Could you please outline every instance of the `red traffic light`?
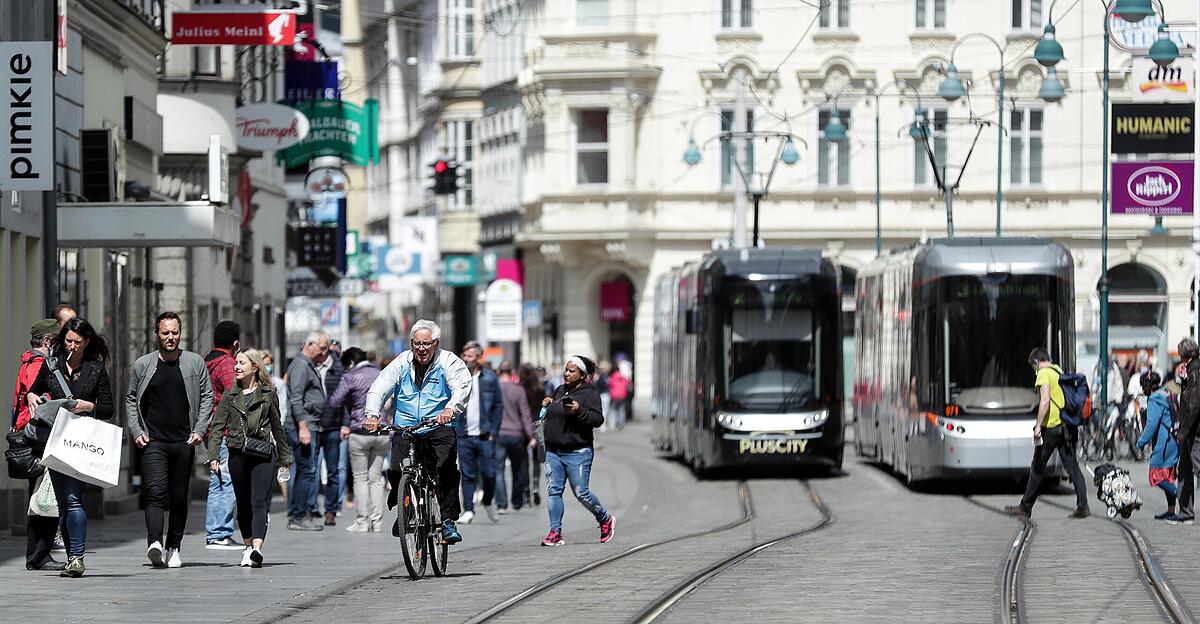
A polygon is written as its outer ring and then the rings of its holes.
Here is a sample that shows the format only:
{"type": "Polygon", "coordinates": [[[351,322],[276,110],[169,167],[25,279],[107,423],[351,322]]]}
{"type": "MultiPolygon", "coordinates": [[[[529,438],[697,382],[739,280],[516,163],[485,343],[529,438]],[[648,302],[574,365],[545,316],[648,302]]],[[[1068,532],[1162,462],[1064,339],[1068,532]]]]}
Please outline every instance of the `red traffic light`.
{"type": "Polygon", "coordinates": [[[434,163],[434,173],[442,173],[446,171],[448,167],[448,163],[443,160],[439,160],[434,163]]]}

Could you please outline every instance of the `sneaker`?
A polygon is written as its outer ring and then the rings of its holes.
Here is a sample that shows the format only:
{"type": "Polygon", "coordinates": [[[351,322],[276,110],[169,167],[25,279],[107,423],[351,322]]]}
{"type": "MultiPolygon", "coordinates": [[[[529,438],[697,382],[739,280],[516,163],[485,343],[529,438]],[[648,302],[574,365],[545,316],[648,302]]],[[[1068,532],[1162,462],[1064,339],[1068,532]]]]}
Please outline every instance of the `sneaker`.
{"type": "Polygon", "coordinates": [[[471,524],[474,518],[474,514],[472,510],[468,510],[461,513],[458,520],[459,523],[467,524],[471,524]]]}
{"type": "Polygon", "coordinates": [[[168,568],[176,569],[182,567],[182,563],[179,548],[168,548],[166,551],[166,563],[168,568]]]}
{"type": "Polygon", "coordinates": [[[610,513],[608,517],[604,522],[599,525],[600,531],[600,542],[605,543],[609,542],[615,534],[615,517],[610,513]]]}
{"type": "Polygon", "coordinates": [[[227,537],[216,540],[210,540],[206,542],[206,549],[217,550],[239,550],[244,548],[244,544],[238,543],[231,537],[227,537]]]}
{"type": "Polygon", "coordinates": [[[1171,512],[1165,512],[1165,513],[1154,516],[1155,520],[1165,521],[1169,523],[1174,523],[1178,522],[1178,517],[1175,513],[1171,512]]]}
{"type": "Polygon", "coordinates": [[[383,522],[382,520],[378,520],[369,523],[369,532],[382,532],[383,522]]]}
{"type": "Polygon", "coordinates": [[[61,532],[56,533],[53,543],[52,552],[59,552],[66,553],[66,547],[61,532]]]}
{"type": "Polygon", "coordinates": [[[1089,517],[1091,515],[1089,509],[1085,507],[1076,508],[1072,513],[1068,515],[1068,519],[1081,519],[1089,517]]]}
{"type": "Polygon", "coordinates": [[[255,548],[251,551],[250,555],[251,565],[250,567],[255,568],[261,568],[264,561],[264,557],[260,549],[255,548]]]}
{"type": "Polygon", "coordinates": [[[163,557],[164,552],[161,543],[155,540],[147,549],[147,557],[151,563],[153,568],[165,568],[166,564],[163,557]]]}
{"type": "Polygon", "coordinates": [[[371,524],[364,518],[358,518],[350,525],[346,527],[346,532],[367,532],[371,531],[371,524]]]}
{"type": "Polygon", "coordinates": [[[251,559],[252,547],[245,547],[240,563],[239,562],[239,567],[250,567],[252,562],[251,559]]]}
{"type": "Polygon", "coordinates": [[[73,556],[68,558],[67,564],[63,571],[59,573],[61,577],[75,578],[79,578],[83,576],[85,571],[85,567],[82,556],[73,556]]]}
{"type": "Polygon", "coordinates": [[[1183,518],[1176,516],[1176,518],[1167,520],[1168,524],[1175,525],[1191,526],[1194,525],[1194,518],[1183,518]]]}
{"type": "Polygon", "coordinates": [[[400,528],[399,517],[394,521],[391,532],[393,537],[399,538],[401,533],[400,528]]]}
{"type": "Polygon", "coordinates": [[[1031,514],[1026,510],[1019,506],[1005,506],[1003,510],[1004,514],[1015,516],[1020,518],[1029,519],[1031,514]]]}
{"type": "Polygon", "coordinates": [[[507,515],[513,512],[510,512],[509,508],[505,507],[500,507],[496,509],[496,514],[499,515],[507,515]]]}
{"type": "Polygon", "coordinates": [[[324,527],[318,524],[315,524],[306,519],[293,519],[289,521],[287,526],[288,530],[301,531],[321,531],[324,527]]]}
{"type": "Polygon", "coordinates": [[[565,545],[565,540],[559,531],[551,530],[541,544],[543,546],[552,547],[565,545]]]}
{"type": "Polygon", "coordinates": [[[333,512],[326,512],[324,518],[324,526],[336,526],[336,521],[337,515],[333,512]]]}
{"type": "Polygon", "coordinates": [[[541,502],[541,496],[539,492],[535,492],[533,495],[533,504],[536,506],[540,506],[541,502]]]}
{"type": "Polygon", "coordinates": [[[58,561],[47,555],[40,564],[26,563],[26,570],[37,571],[61,571],[65,569],[67,563],[60,561],[58,561]]]}
{"type": "Polygon", "coordinates": [[[484,505],[485,511],[489,519],[493,523],[498,523],[499,519],[494,505],[484,505]]]}
{"type": "Polygon", "coordinates": [[[462,542],[461,534],[458,532],[454,522],[449,520],[443,521],[442,530],[442,540],[445,544],[452,545],[462,542]]]}

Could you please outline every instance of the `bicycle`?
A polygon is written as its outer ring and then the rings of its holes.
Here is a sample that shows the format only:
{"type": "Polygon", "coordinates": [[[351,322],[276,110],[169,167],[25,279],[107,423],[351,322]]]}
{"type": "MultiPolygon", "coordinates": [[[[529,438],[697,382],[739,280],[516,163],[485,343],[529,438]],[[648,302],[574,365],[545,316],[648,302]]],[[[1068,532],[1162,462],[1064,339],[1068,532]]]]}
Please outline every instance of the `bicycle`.
{"type": "Polygon", "coordinates": [[[429,418],[409,427],[397,427],[381,424],[376,431],[376,435],[391,433],[409,438],[408,455],[401,460],[401,475],[394,489],[397,511],[397,525],[400,529],[401,548],[406,568],[411,579],[418,580],[425,576],[427,566],[431,566],[435,577],[445,576],[447,569],[448,545],[444,539],[441,513],[438,499],[436,477],[427,470],[423,461],[419,461],[417,448],[420,437],[414,433],[438,424],[436,418],[429,418]]]}

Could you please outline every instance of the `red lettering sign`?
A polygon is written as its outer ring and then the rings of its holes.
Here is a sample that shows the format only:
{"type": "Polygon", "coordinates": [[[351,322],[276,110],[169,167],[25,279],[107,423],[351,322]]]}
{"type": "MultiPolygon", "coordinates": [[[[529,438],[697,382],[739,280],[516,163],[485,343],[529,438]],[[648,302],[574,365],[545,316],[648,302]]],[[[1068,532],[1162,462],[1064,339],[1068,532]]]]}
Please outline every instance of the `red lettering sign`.
{"type": "Polygon", "coordinates": [[[221,13],[211,12],[175,12],[172,17],[171,40],[174,44],[209,45],[269,45],[290,46],[295,42],[296,30],[296,16],[288,13],[258,12],[221,13]]]}

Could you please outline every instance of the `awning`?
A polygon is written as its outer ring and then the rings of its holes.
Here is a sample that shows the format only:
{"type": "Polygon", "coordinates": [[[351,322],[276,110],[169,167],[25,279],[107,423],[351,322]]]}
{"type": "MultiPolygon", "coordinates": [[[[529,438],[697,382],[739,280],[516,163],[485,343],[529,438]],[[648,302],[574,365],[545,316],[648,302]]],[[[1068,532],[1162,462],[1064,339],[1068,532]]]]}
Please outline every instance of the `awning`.
{"type": "Polygon", "coordinates": [[[58,205],[57,212],[59,244],[63,246],[94,247],[231,247],[238,244],[240,215],[222,207],[208,202],[118,202],[114,203],[66,203],[58,205]]]}
{"type": "Polygon", "coordinates": [[[221,135],[221,145],[231,152],[237,151],[232,124],[235,116],[231,107],[225,115],[218,109],[208,103],[180,95],[157,94],[157,111],[162,116],[163,138],[163,153],[168,154],[207,154],[211,135],[221,135]]]}

